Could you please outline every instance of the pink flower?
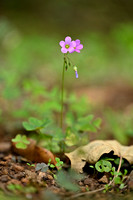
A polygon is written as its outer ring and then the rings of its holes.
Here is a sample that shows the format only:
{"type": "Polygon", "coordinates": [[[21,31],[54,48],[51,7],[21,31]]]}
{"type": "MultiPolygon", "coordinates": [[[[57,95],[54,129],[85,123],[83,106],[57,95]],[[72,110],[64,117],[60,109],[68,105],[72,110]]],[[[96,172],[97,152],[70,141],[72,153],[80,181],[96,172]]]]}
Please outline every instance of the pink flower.
{"type": "Polygon", "coordinates": [[[73,53],[75,51],[76,45],[76,41],[72,41],[71,37],[67,36],[65,39],[65,41],[60,41],[59,45],[62,47],[61,50],[62,53],[68,53],[66,52],[73,53]]]}
{"type": "Polygon", "coordinates": [[[75,39],[76,45],[76,47],[74,47],[74,51],[78,52],[79,54],[80,52],[80,50],[83,49],[83,45],[81,43],[80,45],[80,40],[78,38],[76,41],[75,39]]]}

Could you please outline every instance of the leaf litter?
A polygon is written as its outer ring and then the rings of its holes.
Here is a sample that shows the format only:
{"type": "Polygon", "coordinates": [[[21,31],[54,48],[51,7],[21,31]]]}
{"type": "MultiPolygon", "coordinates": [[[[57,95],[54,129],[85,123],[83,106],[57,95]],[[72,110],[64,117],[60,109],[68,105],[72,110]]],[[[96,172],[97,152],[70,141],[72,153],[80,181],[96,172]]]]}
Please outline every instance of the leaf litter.
{"type": "Polygon", "coordinates": [[[122,158],[125,158],[132,166],[133,162],[133,145],[129,146],[125,146],[120,144],[120,143],[115,140],[96,140],[84,146],[78,148],[72,152],[64,154],[70,159],[71,163],[71,168],[74,169],[79,172],[82,172],[84,167],[86,163],[93,164],[95,164],[100,158],[103,154],[107,154],[113,151],[113,154],[119,157],[122,156],[122,158]]]}
{"type": "MultiPolygon", "coordinates": [[[[47,189],[48,188],[53,192],[63,197],[68,195],[68,196],[72,194],[72,192],[68,192],[70,188],[68,187],[70,183],[74,185],[76,179],[72,180],[73,176],[66,171],[65,173],[67,178],[66,179],[62,170],[59,175],[57,173],[58,180],[59,181],[55,180],[53,176],[49,170],[45,171],[47,165],[42,163],[37,162],[36,166],[37,170],[35,168],[21,162],[13,159],[13,155],[5,156],[2,153],[0,162],[1,172],[1,179],[0,177],[1,189],[3,186],[6,192],[12,188],[16,187],[18,185],[22,187],[22,191],[18,192],[21,193],[25,190],[26,193],[25,188],[33,187],[34,191],[37,187],[38,189],[42,187],[47,189]],[[63,187],[63,184],[60,185],[60,181],[62,184],[62,180],[67,186],[66,191],[63,187]],[[59,182],[59,185],[56,184],[59,182]]],[[[133,146],[123,146],[118,142],[114,140],[109,140],[105,141],[101,140],[98,140],[91,142],[87,145],[78,148],[74,151],[70,153],[66,153],[66,156],[70,159],[71,163],[71,168],[79,172],[83,171],[83,168],[86,163],[95,164],[100,158],[103,154],[112,152],[119,157],[120,155],[124,158],[131,164],[133,164],[133,146]]],[[[96,190],[94,189],[99,189],[107,183],[108,183],[108,179],[105,175],[99,179],[90,176],[90,174],[85,176],[81,180],[77,181],[79,187],[73,187],[73,191],[79,190],[86,193],[87,187],[91,191],[96,190]]],[[[20,156],[25,151],[23,155],[25,158],[29,151],[31,156],[35,149],[31,147],[30,151],[22,150],[22,152],[15,150],[20,156]]],[[[130,186],[132,185],[133,181],[129,179],[130,186]]],[[[33,142],[33,147],[37,145],[33,142]]],[[[30,142],[29,146],[32,144],[30,142]]],[[[32,158],[32,156],[28,159],[32,158]]]]}

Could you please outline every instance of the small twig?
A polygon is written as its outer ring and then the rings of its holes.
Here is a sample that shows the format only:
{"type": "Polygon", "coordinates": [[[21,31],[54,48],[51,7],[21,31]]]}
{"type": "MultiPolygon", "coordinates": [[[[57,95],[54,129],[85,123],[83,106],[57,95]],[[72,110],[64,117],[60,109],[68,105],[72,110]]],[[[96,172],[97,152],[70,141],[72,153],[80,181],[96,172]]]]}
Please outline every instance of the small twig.
{"type": "Polygon", "coordinates": [[[117,174],[113,177],[112,181],[110,181],[109,186],[113,183],[114,183],[114,179],[117,177],[121,167],[122,163],[122,157],[120,153],[119,152],[120,158],[119,165],[117,170],[117,174]]]}
{"type": "MultiPolygon", "coordinates": [[[[105,189],[105,187],[103,187],[95,190],[82,193],[79,193],[66,198],[65,199],[65,200],[69,200],[77,198],[82,196],[87,195],[93,194],[101,191],[105,189]]],[[[117,174],[120,170],[122,162],[122,158],[121,154],[119,154],[120,156],[119,167],[118,165],[117,174]]],[[[109,182],[108,186],[112,185],[114,183],[114,179],[119,175],[115,175],[111,181],[109,182]]]]}

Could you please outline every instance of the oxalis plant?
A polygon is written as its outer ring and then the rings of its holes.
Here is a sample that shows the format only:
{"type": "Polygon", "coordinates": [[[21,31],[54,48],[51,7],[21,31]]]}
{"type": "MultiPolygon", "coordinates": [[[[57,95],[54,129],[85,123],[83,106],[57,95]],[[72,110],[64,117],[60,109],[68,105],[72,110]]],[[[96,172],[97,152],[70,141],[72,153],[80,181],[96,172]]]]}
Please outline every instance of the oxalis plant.
{"type": "Polygon", "coordinates": [[[63,67],[62,78],[62,82],[61,99],[61,107],[60,124],[61,128],[63,128],[63,107],[64,91],[64,80],[65,70],[67,71],[69,66],[70,67],[73,66],[73,70],[75,71],[76,78],[78,78],[77,66],[72,63],[68,55],[69,55],[69,53],[77,52],[80,53],[80,50],[83,49],[83,45],[81,43],[80,45],[80,40],[78,39],[74,41],[72,41],[71,37],[67,36],[65,39],[65,41],[60,41],[60,43],[59,43],[61,47],[61,52],[64,53],[64,60],[63,67]]]}
{"type": "Polygon", "coordinates": [[[94,175],[97,175],[99,173],[103,173],[107,175],[108,173],[109,177],[110,183],[105,185],[103,191],[104,192],[106,192],[111,189],[115,186],[115,189],[119,190],[117,191],[124,189],[126,187],[125,184],[125,180],[127,179],[127,175],[130,171],[131,169],[129,168],[128,170],[128,164],[127,163],[124,159],[117,157],[118,158],[103,157],[98,161],[97,161],[95,165],[90,165],[88,166],[94,170],[94,175]],[[127,170],[125,167],[122,172],[121,170],[120,172],[120,168],[124,166],[124,164],[127,168],[127,170]]]}
{"type": "MultiPolygon", "coordinates": [[[[64,110],[64,87],[65,75],[66,71],[70,68],[74,69],[76,80],[79,77],[78,72],[77,66],[72,62],[69,56],[71,54],[75,52],[78,53],[83,49],[83,45],[81,44],[79,39],[76,39],[75,41],[70,38],[72,37],[67,36],[64,41],[60,41],[59,44],[61,47],[61,51],[64,55],[63,58],[62,79],[61,85],[60,116],[60,126],[58,126],[55,122],[55,120],[52,120],[52,116],[42,119],[41,120],[34,117],[30,117],[27,121],[23,122],[23,127],[28,131],[32,133],[32,137],[34,137],[37,141],[40,144],[53,152],[64,152],[66,151],[66,147],[69,147],[75,145],[79,146],[79,145],[83,144],[83,145],[87,143],[88,141],[88,136],[90,131],[95,132],[99,129],[101,121],[102,120],[98,118],[96,119],[95,120],[93,115],[89,115],[85,116],[85,113],[79,116],[77,113],[76,118],[74,114],[77,111],[72,109],[66,113],[64,110]],[[64,121],[64,117],[65,115],[65,119],[64,121]],[[77,118],[78,116],[78,119],[74,119],[77,118]],[[64,129],[65,126],[65,131],[64,129]]],[[[22,144],[17,145],[18,141],[20,143],[16,137],[14,141],[14,138],[12,141],[16,143],[16,148],[22,148],[20,147],[26,148],[28,144],[29,143],[25,144],[25,140],[23,147],[22,144]]]]}

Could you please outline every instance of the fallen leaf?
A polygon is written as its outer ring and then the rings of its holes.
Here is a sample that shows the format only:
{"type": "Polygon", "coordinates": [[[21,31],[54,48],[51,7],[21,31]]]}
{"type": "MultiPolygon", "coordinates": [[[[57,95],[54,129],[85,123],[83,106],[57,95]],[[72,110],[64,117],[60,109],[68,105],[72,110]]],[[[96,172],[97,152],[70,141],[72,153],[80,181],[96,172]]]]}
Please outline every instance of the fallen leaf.
{"type": "Polygon", "coordinates": [[[10,142],[1,142],[0,145],[0,152],[8,152],[10,150],[11,146],[10,142]]]}
{"type": "Polygon", "coordinates": [[[51,152],[48,150],[44,148],[42,148],[36,145],[36,141],[34,140],[29,139],[30,143],[30,145],[29,143],[26,149],[22,149],[16,148],[16,143],[12,142],[12,148],[13,152],[28,159],[28,160],[39,163],[43,162],[47,164],[49,161],[49,159],[51,159],[51,163],[55,165],[56,163],[55,157],[52,152],[51,152]]]}
{"type": "Polygon", "coordinates": [[[120,155],[124,158],[131,164],[133,164],[133,145],[131,146],[124,146],[115,140],[98,140],[91,142],[84,146],[78,148],[72,152],[70,153],[68,153],[64,154],[70,159],[71,163],[71,168],[72,168],[80,172],[82,172],[82,170],[84,166],[86,163],[87,162],[90,164],[95,164],[100,158],[103,154],[107,153],[108,155],[112,150],[115,156],[116,154],[119,158],[120,156],[120,155]]]}

